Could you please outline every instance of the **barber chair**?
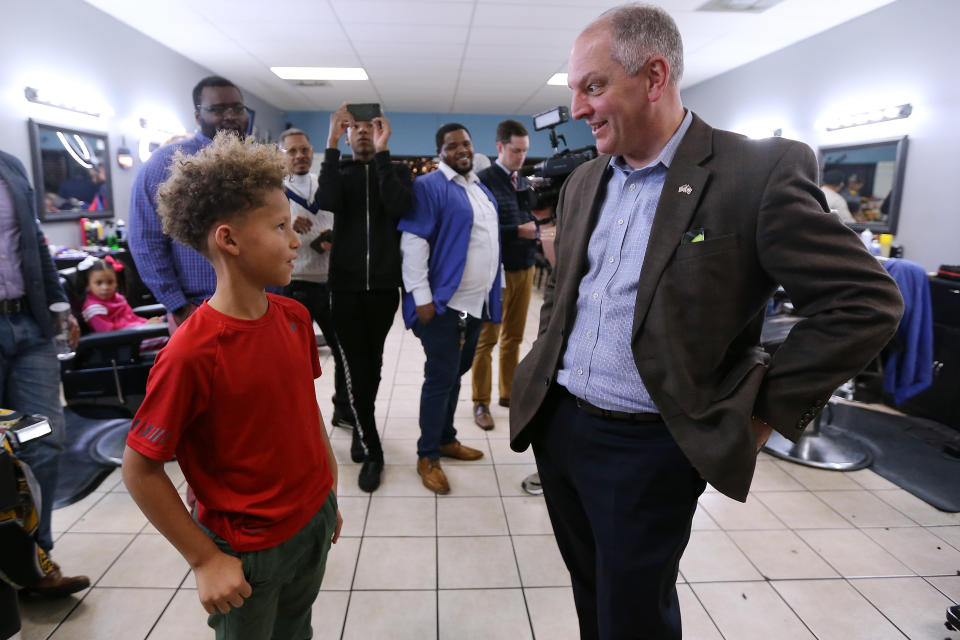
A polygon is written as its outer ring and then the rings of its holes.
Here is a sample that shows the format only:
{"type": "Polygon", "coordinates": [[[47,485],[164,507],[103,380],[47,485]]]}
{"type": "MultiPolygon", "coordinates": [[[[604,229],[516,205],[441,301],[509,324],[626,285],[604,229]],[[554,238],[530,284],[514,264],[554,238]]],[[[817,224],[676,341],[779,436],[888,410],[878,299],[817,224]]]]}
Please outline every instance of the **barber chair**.
{"type": "MultiPolygon", "coordinates": [[[[848,381],[836,391],[828,403],[812,422],[812,426],[806,430],[795,444],[774,430],[762,450],[768,454],[803,465],[822,469],[851,471],[869,466],[872,461],[872,454],[855,441],[838,432],[843,428],[832,425],[830,421],[837,396],[852,399],[854,382],[848,381]]],[[[766,317],[761,336],[761,345],[772,354],[783,343],[793,326],[802,320],[801,316],[778,315],[766,317]]]]}
{"type": "MultiPolygon", "coordinates": [[[[68,406],[78,403],[116,406],[125,409],[125,413],[132,417],[145,393],[146,381],[157,351],[140,349],[143,340],[170,335],[167,323],[149,324],[109,332],[91,333],[83,320],[81,310],[84,298],[76,267],[59,270],[61,285],[66,293],[75,317],[80,325],[82,334],[73,356],[62,361],[61,372],[65,398],[68,406]]],[[[144,317],[162,316],[167,312],[162,305],[154,304],[135,308],[134,312],[144,317]]]]}

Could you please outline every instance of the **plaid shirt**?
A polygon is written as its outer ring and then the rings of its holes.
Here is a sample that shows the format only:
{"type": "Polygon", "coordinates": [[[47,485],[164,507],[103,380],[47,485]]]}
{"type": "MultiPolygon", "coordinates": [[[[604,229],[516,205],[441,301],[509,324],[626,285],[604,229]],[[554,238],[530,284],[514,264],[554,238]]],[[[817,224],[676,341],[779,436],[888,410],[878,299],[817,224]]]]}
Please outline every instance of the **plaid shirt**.
{"type": "Polygon", "coordinates": [[[132,189],[129,228],[129,247],[141,278],[157,299],[169,311],[174,311],[188,303],[199,304],[214,293],[216,286],[216,276],[212,265],[197,251],[175,242],[162,231],[160,219],[156,212],[156,194],[159,185],[167,178],[172,157],[178,149],[189,155],[196,153],[212,141],[198,131],[193,138],[168,145],[156,150],[137,172],[132,189]]]}

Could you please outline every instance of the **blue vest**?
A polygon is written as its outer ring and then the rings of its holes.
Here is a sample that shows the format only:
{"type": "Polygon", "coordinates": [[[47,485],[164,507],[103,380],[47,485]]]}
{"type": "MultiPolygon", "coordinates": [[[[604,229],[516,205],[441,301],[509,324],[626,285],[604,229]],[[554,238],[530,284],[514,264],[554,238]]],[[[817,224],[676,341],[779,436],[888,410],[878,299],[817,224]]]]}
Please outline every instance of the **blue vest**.
{"type": "MultiPolygon", "coordinates": [[[[466,192],[463,187],[446,178],[442,171],[437,170],[415,179],[413,184],[414,206],[398,223],[398,231],[411,233],[426,239],[430,247],[428,278],[436,311],[439,315],[445,312],[447,304],[459,286],[465,266],[471,229],[473,225],[473,210],[466,192]]],[[[499,269],[489,294],[483,320],[497,323],[501,322],[501,274],[499,269]]],[[[415,304],[411,293],[405,291],[402,304],[405,323],[409,329],[416,321],[415,304]]],[[[479,182],[480,187],[496,208],[496,200],[488,188],[479,182]]]]}

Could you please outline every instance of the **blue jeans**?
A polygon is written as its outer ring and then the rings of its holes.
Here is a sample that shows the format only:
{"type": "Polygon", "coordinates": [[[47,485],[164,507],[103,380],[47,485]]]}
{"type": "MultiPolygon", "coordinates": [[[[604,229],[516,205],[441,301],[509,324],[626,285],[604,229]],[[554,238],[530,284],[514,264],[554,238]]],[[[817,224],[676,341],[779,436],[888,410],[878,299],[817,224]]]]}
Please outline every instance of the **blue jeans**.
{"type": "Polygon", "coordinates": [[[445,313],[437,315],[425,325],[418,321],[411,328],[423,345],[426,357],[420,404],[420,424],[421,436],[418,441],[418,457],[436,460],[440,458],[440,447],[456,441],[456,432],[453,422],[461,384],[461,376],[471,367],[482,324],[480,319],[468,316],[462,322],[457,311],[448,308],[445,313]]]}
{"type": "Polygon", "coordinates": [[[53,432],[47,436],[28,443],[16,455],[30,466],[41,488],[39,522],[36,542],[48,552],[54,547],[51,532],[51,514],[57,483],[60,453],[62,452],[65,433],[64,415],[60,399],[60,367],[52,340],[43,336],[39,327],[30,315],[22,313],[10,315],[0,315],[0,406],[27,413],[39,414],[48,418],[53,432]]]}

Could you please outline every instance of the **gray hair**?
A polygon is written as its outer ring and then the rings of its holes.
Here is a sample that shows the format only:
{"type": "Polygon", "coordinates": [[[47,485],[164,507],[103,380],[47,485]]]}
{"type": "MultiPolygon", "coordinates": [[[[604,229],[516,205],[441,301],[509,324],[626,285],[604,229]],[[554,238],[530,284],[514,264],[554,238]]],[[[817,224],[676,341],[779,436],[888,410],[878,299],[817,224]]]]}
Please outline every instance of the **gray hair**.
{"type": "Polygon", "coordinates": [[[309,138],[305,132],[299,129],[295,128],[290,128],[285,130],[279,134],[278,143],[279,145],[283,145],[286,138],[290,136],[297,135],[303,135],[309,142],[309,138]]]}
{"type": "Polygon", "coordinates": [[[683,46],[681,36],[673,18],[660,7],[639,3],[632,3],[613,8],[603,13],[587,30],[604,27],[608,28],[611,36],[611,55],[625,70],[628,75],[636,75],[653,56],[661,56],[667,60],[670,68],[670,80],[674,85],[678,85],[683,73],[683,46]]]}

